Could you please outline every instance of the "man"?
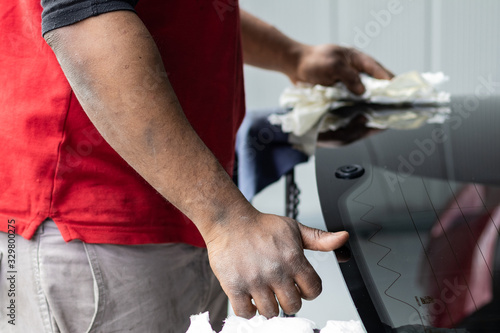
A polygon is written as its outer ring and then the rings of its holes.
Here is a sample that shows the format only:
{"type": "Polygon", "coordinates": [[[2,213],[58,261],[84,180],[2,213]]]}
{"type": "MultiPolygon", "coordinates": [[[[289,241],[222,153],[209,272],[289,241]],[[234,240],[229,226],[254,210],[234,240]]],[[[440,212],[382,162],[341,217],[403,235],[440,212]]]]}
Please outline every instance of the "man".
{"type": "Polygon", "coordinates": [[[340,80],[358,95],[364,90],[357,73],[362,72],[387,80],[392,75],[371,58],[357,51],[330,45],[312,47],[297,43],[265,23],[239,9],[236,1],[228,1],[222,12],[213,1],[140,1],[134,9],[135,1],[44,1],[40,35],[40,6],[36,0],[16,1],[0,8],[2,66],[0,99],[4,124],[1,168],[2,188],[0,245],[3,256],[0,287],[3,296],[14,288],[15,292],[1,307],[1,332],[181,332],[187,328],[189,315],[209,308],[218,326],[225,315],[226,300],[220,287],[226,292],[236,314],[249,318],[257,311],[268,317],[278,315],[278,301],[286,313],[297,313],[303,299],[313,299],[321,292],[321,281],[303,255],[303,248],[330,252],[346,242],[347,233],[327,233],[304,226],[288,218],[261,213],[251,206],[236,188],[228,174],[232,169],[235,133],[244,113],[242,62],[282,72],[293,80],[330,85],[340,80]],[[6,262],[7,243],[15,243],[16,262],[6,262]],[[15,228],[17,237],[11,242],[7,233],[15,228]],[[220,284],[209,270],[207,252],[211,267],[220,284]]]}

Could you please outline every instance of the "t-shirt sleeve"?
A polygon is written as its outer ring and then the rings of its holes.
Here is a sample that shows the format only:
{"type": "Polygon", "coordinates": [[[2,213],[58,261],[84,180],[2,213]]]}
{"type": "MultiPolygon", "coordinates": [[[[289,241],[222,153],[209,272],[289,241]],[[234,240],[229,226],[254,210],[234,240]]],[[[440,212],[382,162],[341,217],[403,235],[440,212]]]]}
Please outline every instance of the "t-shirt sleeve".
{"type": "Polygon", "coordinates": [[[42,16],[42,35],[49,31],[78,22],[90,17],[113,11],[124,10],[134,11],[134,8],[138,1],[139,0],[41,0],[41,4],[43,9],[42,16]]]}

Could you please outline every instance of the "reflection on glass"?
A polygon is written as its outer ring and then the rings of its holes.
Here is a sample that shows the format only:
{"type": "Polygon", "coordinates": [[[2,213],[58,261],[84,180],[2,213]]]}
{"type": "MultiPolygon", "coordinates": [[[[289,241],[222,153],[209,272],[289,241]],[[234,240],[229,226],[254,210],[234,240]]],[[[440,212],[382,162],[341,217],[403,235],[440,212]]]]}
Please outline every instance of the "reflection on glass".
{"type": "Polygon", "coordinates": [[[346,106],[333,110],[324,116],[319,125],[317,147],[325,147],[334,148],[346,145],[369,136],[380,132],[386,129],[409,130],[418,128],[429,123],[442,123],[447,119],[451,108],[443,106],[439,107],[429,106],[416,107],[404,106],[372,105],[362,104],[360,105],[346,106]]]}
{"type": "Polygon", "coordinates": [[[326,223],[330,230],[348,229],[351,237],[348,246],[352,254],[351,263],[341,264],[341,268],[354,301],[366,326],[378,331],[397,332],[498,332],[500,321],[500,245],[498,240],[500,225],[500,186],[498,148],[500,134],[498,130],[500,97],[483,99],[471,112],[463,112],[471,95],[453,98],[450,109],[425,110],[412,108],[386,109],[380,106],[364,105],[346,107],[335,110],[324,120],[322,129],[328,128],[329,132],[319,134],[316,153],[316,168],[321,204],[326,223]],[[335,171],[343,165],[362,165],[365,172],[362,177],[347,180],[336,178],[335,171]]]}
{"type": "Polygon", "coordinates": [[[500,256],[498,242],[500,219],[500,189],[484,185],[413,176],[404,179],[393,174],[394,178],[386,177],[389,171],[375,166],[371,171],[371,179],[345,197],[345,215],[352,225],[351,238],[355,253],[361,253],[364,260],[362,274],[366,281],[372,280],[380,299],[380,306],[385,308],[393,327],[399,327],[398,332],[427,332],[426,328],[437,328],[450,329],[454,332],[489,332],[489,327],[498,324],[500,313],[498,291],[499,277],[495,262],[500,256]],[[386,179],[397,179],[397,185],[390,183],[386,179]]]}
{"type": "Polygon", "coordinates": [[[500,210],[499,189],[482,185],[467,184],[458,191],[449,202],[445,210],[441,213],[430,231],[430,236],[422,263],[420,282],[428,294],[421,301],[430,304],[426,314],[428,320],[434,327],[446,327],[450,328],[462,326],[476,329],[481,328],[497,329],[491,326],[500,315],[498,300],[494,296],[494,279],[499,279],[495,272],[495,259],[500,253],[496,253],[499,233],[498,225],[500,216],[500,210]]]}

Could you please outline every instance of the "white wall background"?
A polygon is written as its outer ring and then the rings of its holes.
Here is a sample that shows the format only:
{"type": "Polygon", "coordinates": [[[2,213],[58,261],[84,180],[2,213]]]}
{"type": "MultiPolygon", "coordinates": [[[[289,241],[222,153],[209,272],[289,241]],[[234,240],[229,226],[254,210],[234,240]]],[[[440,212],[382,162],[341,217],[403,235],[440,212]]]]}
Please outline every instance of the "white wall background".
{"type": "MultiPolygon", "coordinates": [[[[444,88],[454,93],[469,93],[477,86],[480,77],[487,78],[490,74],[500,82],[500,44],[499,40],[500,26],[500,1],[496,0],[291,0],[241,0],[241,6],[255,15],[273,24],[293,38],[305,43],[314,44],[330,42],[354,46],[371,55],[397,74],[411,70],[426,71],[442,71],[452,79],[444,88]],[[397,14],[391,14],[387,20],[382,14],[377,21],[377,14],[390,12],[391,3],[399,4],[397,14]],[[362,34],[368,38],[362,38],[362,34]]],[[[287,79],[278,74],[246,67],[247,104],[249,108],[272,106],[276,105],[277,97],[288,83],[287,79]]]]}
{"type": "MultiPolygon", "coordinates": [[[[450,77],[450,81],[443,88],[455,94],[472,93],[482,80],[500,82],[500,44],[499,40],[500,26],[500,0],[313,0],[240,0],[242,8],[273,24],[286,34],[302,42],[311,44],[334,43],[354,46],[373,56],[396,74],[411,70],[426,71],[442,71],[450,77]],[[389,15],[391,7],[394,11],[389,15]]],[[[357,314],[346,289],[337,265],[331,254],[307,254],[324,282],[324,292],[317,300],[305,303],[299,315],[314,320],[321,328],[327,319],[348,320],[357,318],[357,314]]],[[[285,76],[246,66],[245,77],[248,109],[277,106],[278,97],[284,88],[290,84],[285,76]]],[[[297,168],[298,184],[302,191],[299,220],[306,224],[324,228],[316,191],[313,161],[297,168]]],[[[254,204],[263,211],[280,214],[284,212],[284,184],[282,180],[255,197],[254,204]]]]}

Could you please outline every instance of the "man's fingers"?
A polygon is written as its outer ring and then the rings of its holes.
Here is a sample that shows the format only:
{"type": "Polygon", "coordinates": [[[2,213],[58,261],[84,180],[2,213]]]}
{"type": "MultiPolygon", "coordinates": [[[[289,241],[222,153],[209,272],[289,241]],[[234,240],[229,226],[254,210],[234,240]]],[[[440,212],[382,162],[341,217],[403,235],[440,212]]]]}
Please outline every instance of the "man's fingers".
{"type": "Polygon", "coordinates": [[[262,215],[262,227],[256,231],[252,230],[233,236],[231,244],[233,248],[227,247],[227,243],[217,239],[213,242],[208,243],[210,261],[216,275],[219,279],[223,288],[230,300],[236,315],[246,318],[254,317],[256,311],[269,318],[279,314],[278,300],[286,313],[295,314],[301,307],[301,298],[309,300],[316,298],[321,292],[321,280],[302,252],[304,248],[313,250],[332,251],[345,243],[348,237],[347,232],[330,233],[307,227],[292,219],[273,215],[262,215]],[[222,247],[216,242],[222,242],[222,247]],[[250,243],[252,251],[248,250],[250,243]],[[243,238],[250,238],[250,242],[243,238]]]}
{"type": "Polygon", "coordinates": [[[323,231],[318,229],[308,227],[298,223],[302,238],[304,248],[307,249],[317,251],[332,251],[340,247],[345,244],[349,237],[348,233],[344,231],[334,233],[330,232],[323,231]]]}
{"type": "Polygon", "coordinates": [[[251,293],[254,300],[259,313],[267,318],[271,318],[279,315],[279,309],[277,301],[275,296],[273,292],[269,289],[258,289],[255,293],[251,293]]]}
{"type": "Polygon", "coordinates": [[[359,73],[353,68],[347,65],[343,66],[339,66],[337,72],[338,77],[340,81],[344,83],[347,88],[352,92],[358,95],[362,95],[365,91],[365,88],[362,83],[359,77],[359,73]]]}
{"type": "Polygon", "coordinates": [[[371,57],[363,53],[357,52],[351,58],[351,65],[356,68],[359,72],[363,72],[377,79],[381,79],[388,80],[392,79],[394,76],[392,73],[371,57]]]}
{"type": "Polygon", "coordinates": [[[244,295],[232,296],[228,294],[229,299],[233,309],[234,313],[238,316],[249,319],[255,316],[257,308],[252,303],[250,295],[244,295]]]}
{"type": "Polygon", "coordinates": [[[294,281],[290,280],[289,282],[275,289],[274,291],[281,307],[286,314],[293,314],[297,313],[300,309],[302,304],[301,297],[299,290],[294,281]]]}
{"type": "Polygon", "coordinates": [[[322,289],[322,283],[321,279],[316,272],[308,262],[306,262],[306,266],[295,276],[295,282],[298,288],[301,297],[306,300],[312,300],[316,298],[321,293],[322,289]]]}

